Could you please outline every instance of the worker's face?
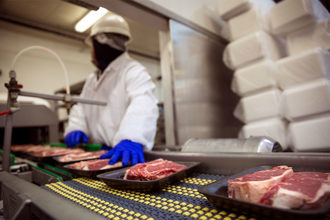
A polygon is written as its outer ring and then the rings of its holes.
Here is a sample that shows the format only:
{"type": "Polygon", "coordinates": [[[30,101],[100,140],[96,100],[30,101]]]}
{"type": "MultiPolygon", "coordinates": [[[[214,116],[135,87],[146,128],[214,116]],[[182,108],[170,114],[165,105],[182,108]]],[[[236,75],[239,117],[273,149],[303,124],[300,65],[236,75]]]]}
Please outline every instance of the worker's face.
{"type": "Polygon", "coordinates": [[[118,50],[106,44],[99,43],[96,39],[93,39],[93,45],[91,49],[91,55],[93,64],[99,69],[99,70],[104,71],[107,66],[121,54],[124,52],[119,50],[118,50]]]}

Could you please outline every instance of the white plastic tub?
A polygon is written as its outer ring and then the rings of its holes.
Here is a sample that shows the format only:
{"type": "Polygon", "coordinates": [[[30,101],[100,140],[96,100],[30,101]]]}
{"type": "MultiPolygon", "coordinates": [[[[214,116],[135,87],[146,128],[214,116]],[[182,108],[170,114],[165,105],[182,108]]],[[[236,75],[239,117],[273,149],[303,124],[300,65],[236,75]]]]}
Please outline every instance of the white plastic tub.
{"type": "Polygon", "coordinates": [[[293,122],[289,124],[289,136],[290,144],[294,151],[330,151],[330,114],[324,114],[310,119],[297,122],[293,122]]]}
{"type": "Polygon", "coordinates": [[[243,122],[247,123],[268,118],[275,117],[281,117],[282,115],[280,103],[281,93],[278,89],[273,89],[271,90],[265,91],[249,96],[241,98],[234,111],[234,116],[243,122]]]}
{"type": "Polygon", "coordinates": [[[277,61],[278,72],[277,76],[277,80],[281,89],[287,89],[293,86],[295,86],[320,78],[326,78],[330,79],[330,53],[328,50],[321,48],[315,48],[294,56],[287,57],[277,61]]]}
{"type": "Polygon", "coordinates": [[[277,40],[273,37],[263,31],[259,31],[254,33],[253,33],[243,37],[235,41],[230,43],[225,49],[223,55],[223,60],[226,66],[232,69],[236,69],[244,67],[265,60],[265,59],[276,60],[280,59],[283,55],[283,48],[277,40]]]}
{"type": "Polygon", "coordinates": [[[288,124],[286,120],[284,120],[281,118],[270,118],[263,120],[249,123],[245,125],[244,125],[240,131],[239,136],[241,138],[248,138],[254,136],[265,136],[270,137],[281,144],[283,150],[287,150],[287,139],[286,141],[287,128],[288,124]]]}
{"type": "MultiPolygon", "coordinates": [[[[299,86],[293,87],[284,91],[282,94],[282,105],[284,109],[284,115],[287,119],[291,121],[296,120],[300,118],[322,113],[330,112],[330,81],[326,79],[320,79],[307,83],[303,84],[299,86]]],[[[329,134],[330,136],[330,129],[329,134]]]]}
{"type": "Polygon", "coordinates": [[[262,10],[261,8],[257,7],[252,7],[252,8],[245,12],[229,20],[228,22],[230,37],[230,41],[234,41],[242,37],[260,30],[268,31],[269,27],[267,17],[263,15],[262,10]]]}
{"type": "Polygon", "coordinates": [[[294,32],[289,34],[288,35],[286,39],[287,41],[287,46],[288,54],[291,55],[295,55],[303,52],[307,50],[312,49],[316,47],[322,47],[326,49],[330,49],[330,18],[328,19],[324,19],[316,22],[294,32]]]}
{"type": "Polygon", "coordinates": [[[319,1],[320,0],[284,0],[279,3],[270,10],[269,14],[269,18],[271,30],[273,34],[281,35],[285,35],[293,32],[320,19],[329,18],[329,13],[319,1]]]}
{"type": "Polygon", "coordinates": [[[239,69],[235,71],[231,86],[232,90],[241,97],[245,96],[268,89],[273,88],[278,88],[277,79],[276,81],[278,72],[276,66],[274,62],[270,60],[265,60],[265,61],[243,68],[239,69]]]}

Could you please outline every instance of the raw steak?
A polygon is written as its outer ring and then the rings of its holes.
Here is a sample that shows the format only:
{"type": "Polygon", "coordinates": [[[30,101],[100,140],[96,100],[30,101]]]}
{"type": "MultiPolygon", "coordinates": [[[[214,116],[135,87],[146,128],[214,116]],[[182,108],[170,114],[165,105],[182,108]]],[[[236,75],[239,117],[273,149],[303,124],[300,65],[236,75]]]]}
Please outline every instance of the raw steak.
{"type": "Polygon", "coordinates": [[[252,174],[248,174],[233,180],[228,180],[228,197],[231,198],[258,203],[260,200],[269,189],[284,179],[292,175],[293,171],[291,167],[283,166],[278,166],[268,170],[264,170],[256,172],[252,174]]]}
{"type": "Polygon", "coordinates": [[[108,164],[109,160],[110,159],[95,159],[97,160],[82,161],[72,164],[68,167],[75,169],[84,170],[94,170],[92,171],[98,170],[102,170],[111,168],[115,168],[122,167],[122,163],[120,162],[115,163],[117,164],[112,165],[108,164]]]}
{"type": "Polygon", "coordinates": [[[79,153],[86,152],[82,149],[78,148],[72,149],[60,147],[52,147],[48,145],[35,145],[29,144],[27,145],[15,145],[11,146],[11,150],[15,152],[19,152],[18,151],[32,154],[37,157],[45,157],[56,156],[74,153],[79,153]]]}
{"type": "Polygon", "coordinates": [[[15,145],[11,146],[11,150],[15,152],[19,151],[22,152],[35,152],[45,150],[51,149],[52,148],[48,145],[36,145],[28,144],[26,145],[15,145]]]}
{"type": "Polygon", "coordinates": [[[80,160],[93,159],[99,158],[100,156],[108,151],[103,151],[90,152],[72,153],[62,156],[58,159],[61,162],[67,162],[80,160]]]}
{"type": "Polygon", "coordinates": [[[78,148],[74,149],[70,149],[61,147],[51,147],[47,149],[42,149],[37,151],[33,151],[32,154],[37,157],[47,157],[63,155],[73,153],[77,153],[86,152],[82,149],[78,148]]]}
{"type": "Polygon", "coordinates": [[[266,193],[260,201],[261,204],[271,205],[275,207],[290,209],[290,208],[297,209],[311,209],[316,208],[323,204],[330,196],[330,173],[310,172],[296,172],[289,178],[284,180],[273,187],[266,193]]]}
{"type": "Polygon", "coordinates": [[[133,180],[145,181],[152,180],[160,179],[187,168],[187,166],[170,161],[161,159],[156,160],[145,163],[140,163],[135,165],[129,169],[125,171],[124,179],[133,180]]]}
{"type": "Polygon", "coordinates": [[[16,152],[20,152],[18,151],[24,152],[28,149],[33,147],[36,145],[28,144],[26,145],[12,145],[11,147],[11,151],[16,152]]]}

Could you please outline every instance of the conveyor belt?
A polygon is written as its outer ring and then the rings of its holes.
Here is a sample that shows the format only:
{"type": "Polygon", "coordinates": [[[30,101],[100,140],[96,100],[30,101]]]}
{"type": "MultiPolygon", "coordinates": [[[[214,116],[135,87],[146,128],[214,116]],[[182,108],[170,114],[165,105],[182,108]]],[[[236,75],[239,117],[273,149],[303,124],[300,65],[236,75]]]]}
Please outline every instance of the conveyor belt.
{"type": "Polygon", "coordinates": [[[141,219],[145,220],[158,219],[222,219],[226,220],[235,219],[254,219],[240,213],[235,213],[228,210],[222,210],[217,208],[210,203],[204,195],[200,194],[196,189],[199,187],[225,177],[220,175],[212,175],[195,173],[189,177],[175,184],[170,185],[157,192],[146,193],[128,190],[120,190],[109,187],[102,181],[85,178],[78,178],[70,181],[60,182],[45,185],[43,188],[56,193],[86,208],[107,218],[114,219],[141,219]]]}

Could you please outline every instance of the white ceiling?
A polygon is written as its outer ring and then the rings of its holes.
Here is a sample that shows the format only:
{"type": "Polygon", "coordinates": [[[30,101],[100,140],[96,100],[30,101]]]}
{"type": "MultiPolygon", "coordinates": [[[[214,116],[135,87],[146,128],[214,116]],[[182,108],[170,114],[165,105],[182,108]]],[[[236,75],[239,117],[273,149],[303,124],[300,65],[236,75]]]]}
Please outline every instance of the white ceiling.
{"type": "MultiPolygon", "coordinates": [[[[64,35],[82,40],[88,35],[89,30],[81,34],[74,31],[74,27],[77,21],[79,21],[84,15],[88,13],[89,9],[77,5],[61,0],[0,0],[0,18],[7,21],[29,26],[33,28],[36,28],[64,35]]],[[[133,40],[129,46],[130,50],[155,57],[159,57],[159,49],[158,30],[126,18],[130,26],[133,40]]]]}

